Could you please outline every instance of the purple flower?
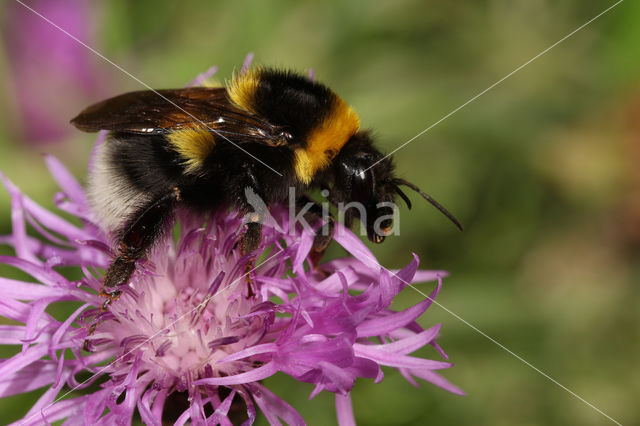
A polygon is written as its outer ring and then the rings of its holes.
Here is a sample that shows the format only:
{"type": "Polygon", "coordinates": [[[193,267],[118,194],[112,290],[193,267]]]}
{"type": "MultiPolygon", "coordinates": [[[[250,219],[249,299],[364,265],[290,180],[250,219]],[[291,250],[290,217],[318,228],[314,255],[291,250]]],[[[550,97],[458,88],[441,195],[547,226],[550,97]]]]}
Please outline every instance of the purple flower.
{"type": "Polygon", "coordinates": [[[97,293],[101,285],[101,270],[107,267],[112,256],[110,238],[99,230],[89,209],[82,187],[54,157],[46,157],[47,166],[62,190],[55,199],[58,208],[80,220],[77,226],[33,202],[0,173],[0,178],[11,196],[13,233],[0,241],[15,248],[16,256],[0,256],[0,262],[22,270],[35,279],[31,282],[0,277],[0,315],[11,320],[11,325],[0,325],[0,342],[21,347],[19,354],[0,362],[0,397],[44,387],[48,389],[19,423],[38,424],[66,419],[69,424],[130,424],[136,410],[144,423],[158,425],[171,414],[178,424],[228,424],[239,420],[237,406],[246,424],[252,424],[259,408],[271,424],[305,424],[295,409],[264,386],[260,381],[279,372],[315,386],[311,398],[323,390],[335,393],[338,420],[341,425],[355,424],[350,396],[356,377],[382,381],[381,365],[398,369],[411,384],[418,377],[459,395],[463,392],[436,372],[451,366],[448,362],[413,357],[409,354],[426,345],[432,345],[446,360],[447,356],[436,342],[440,324],[425,330],[415,321],[429,306],[441,287],[442,271],[419,271],[417,255],[403,270],[391,271],[381,268],[370,251],[349,231],[339,226],[335,240],[353,256],[329,261],[312,268],[308,258],[314,236],[300,229],[293,235],[281,231],[289,229],[285,209],[272,212],[280,227],[265,227],[254,271],[247,256],[241,256],[235,246],[242,228],[242,219],[230,212],[219,212],[204,220],[187,211],[178,211],[180,237],[159,243],[146,261],[140,262],[128,288],[101,318],[94,335],[86,336],[103,300],[97,293]],[[411,282],[438,281],[430,297],[401,312],[390,309],[393,298],[411,282]],[[45,312],[49,306],[72,300],[82,305],[62,322],[45,312]],[[62,388],[85,389],[98,380],[101,384],[94,393],[57,400],[65,394],[62,388]],[[82,268],[83,278],[71,282],[57,271],[62,267],[82,268]],[[90,339],[94,353],[82,353],[83,340],[90,339]],[[28,223],[42,238],[33,238],[25,232],[28,223]],[[252,285],[256,296],[247,298],[248,286],[252,285]],[[91,376],[85,382],[78,379],[79,373],[91,376]],[[186,401],[176,414],[177,400],[186,401]]]}

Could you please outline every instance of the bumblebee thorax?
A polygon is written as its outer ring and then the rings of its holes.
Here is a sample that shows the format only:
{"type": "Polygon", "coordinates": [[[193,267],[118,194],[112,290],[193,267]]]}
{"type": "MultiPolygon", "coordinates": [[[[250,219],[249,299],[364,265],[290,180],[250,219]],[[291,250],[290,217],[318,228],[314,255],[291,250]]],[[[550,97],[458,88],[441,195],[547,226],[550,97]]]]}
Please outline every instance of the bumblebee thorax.
{"type": "Polygon", "coordinates": [[[262,68],[255,68],[235,76],[227,88],[230,100],[237,106],[253,113],[276,125],[282,126],[292,133],[295,146],[295,171],[300,181],[309,184],[317,172],[327,167],[344,145],[359,129],[360,121],[356,112],[342,99],[327,87],[310,79],[291,72],[262,68]]]}

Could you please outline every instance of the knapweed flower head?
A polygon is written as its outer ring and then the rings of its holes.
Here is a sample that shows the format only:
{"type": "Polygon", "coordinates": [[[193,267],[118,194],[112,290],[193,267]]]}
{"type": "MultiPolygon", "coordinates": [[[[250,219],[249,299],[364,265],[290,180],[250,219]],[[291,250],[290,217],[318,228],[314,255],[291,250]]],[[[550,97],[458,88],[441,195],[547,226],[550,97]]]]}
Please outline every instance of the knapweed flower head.
{"type": "Polygon", "coordinates": [[[414,385],[418,377],[454,393],[463,393],[436,372],[451,366],[448,362],[410,356],[419,348],[431,344],[444,359],[448,358],[436,342],[440,324],[425,330],[416,321],[440,290],[443,271],[419,271],[416,255],[404,269],[393,272],[381,267],[360,239],[340,226],[334,240],[352,255],[313,266],[309,258],[314,235],[302,229],[290,234],[285,209],[272,212],[279,226],[265,226],[257,258],[242,256],[236,245],[242,229],[242,219],[233,212],[221,211],[204,218],[185,210],[177,213],[178,236],[165,238],[138,267],[130,283],[108,311],[100,314],[102,273],[112,258],[112,238],[100,231],[89,208],[82,187],[53,156],[45,160],[62,191],[54,199],[59,209],[79,219],[79,226],[38,205],[0,174],[10,195],[13,232],[0,241],[13,247],[16,256],[0,256],[0,262],[28,273],[33,281],[0,278],[0,315],[12,321],[0,327],[0,342],[19,348],[16,356],[0,361],[0,397],[47,387],[46,391],[18,424],[30,425],[66,420],[65,424],[129,424],[138,417],[147,424],[159,425],[171,418],[177,424],[231,424],[239,421],[252,425],[259,410],[271,424],[306,424],[296,410],[262,384],[263,379],[282,373],[315,386],[311,398],[324,390],[335,394],[338,422],[343,425],[355,424],[350,395],[356,378],[383,381],[382,366],[395,368],[414,385]],[[411,282],[437,281],[430,297],[403,311],[390,308],[395,296],[411,282]],[[80,306],[67,318],[59,320],[46,312],[52,305],[72,301],[80,306]],[[83,277],[75,281],[64,278],[59,269],[80,268],[83,277]],[[89,339],[92,353],[82,352],[84,339],[89,339]],[[38,239],[26,234],[28,224],[40,235],[38,239]],[[88,337],[88,328],[97,319],[96,333],[88,337]]]}

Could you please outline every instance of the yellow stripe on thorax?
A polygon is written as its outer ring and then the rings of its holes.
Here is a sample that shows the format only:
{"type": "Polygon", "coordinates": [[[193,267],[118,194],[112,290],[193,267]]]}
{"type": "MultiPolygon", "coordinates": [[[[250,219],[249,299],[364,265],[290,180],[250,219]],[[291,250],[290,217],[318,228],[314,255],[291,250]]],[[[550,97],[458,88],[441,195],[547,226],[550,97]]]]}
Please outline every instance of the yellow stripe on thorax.
{"type": "Polygon", "coordinates": [[[256,112],[253,106],[256,92],[260,82],[260,78],[261,68],[252,68],[243,73],[239,73],[235,75],[230,83],[227,87],[228,96],[233,103],[244,110],[254,113],[256,112]]]}
{"type": "Polygon", "coordinates": [[[170,145],[175,149],[186,164],[186,172],[191,173],[196,172],[202,165],[207,156],[208,156],[215,146],[215,142],[213,134],[207,129],[201,128],[188,128],[174,131],[167,135],[167,139],[170,145]]]}
{"type": "Polygon", "coordinates": [[[348,140],[352,136],[358,131],[360,123],[357,113],[340,98],[337,95],[334,99],[334,104],[329,114],[317,127],[312,130],[308,139],[306,148],[300,148],[295,151],[295,173],[304,184],[309,184],[317,172],[327,167],[348,140]]]}

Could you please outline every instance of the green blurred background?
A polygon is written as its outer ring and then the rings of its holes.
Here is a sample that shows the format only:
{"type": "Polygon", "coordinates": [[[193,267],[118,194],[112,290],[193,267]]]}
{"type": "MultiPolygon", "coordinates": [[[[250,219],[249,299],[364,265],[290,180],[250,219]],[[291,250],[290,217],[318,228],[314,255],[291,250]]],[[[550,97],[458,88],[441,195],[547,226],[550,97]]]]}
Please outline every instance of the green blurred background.
{"type": "MultiPolygon", "coordinates": [[[[640,291],[638,287],[640,238],[640,3],[627,0],[396,153],[399,173],[438,199],[466,225],[461,234],[433,208],[415,197],[414,210],[401,210],[401,235],[372,248],[384,266],[399,267],[409,262],[411,251],[419,254],[423,267],[451,271],[437,301],[623,424],[639,424],[640,291]]],[[[374,128],[382,150],[391,151],[613,4],[607,1],[544,1],[500,0],[446,2],[409,0],[336,2],[332,1],[209,2],[40,0],[29,3],[113,61],[154,88],[180,87],[214,64],[221,68],[216,78],[224,82],[240,66],[247,52],[255,52],[257,62],[305,71],[313,67],[317,78],[333,88],[358,110],[365,126],[374,128]]],[[[86,160],[94,137],[70,129],[67,120],[89,103],[125,91],[142,89],[141,85],[75,42],[56,39],[49,25],[10,0],[0,3],[2,30],[0,64],[0,169],[33,198],[50,208],[56,188],[39,153],[55,153],[84,182],[86,160]]],[[[433,306],[420,320],[424,326],[443,323],[439,341],[456,365],[443,375],[469,393],[465,398],[452,395],[427,383],[416,389],[390,370],[381,384],[358,380],[352,396],[359,425],[521,425],[610,424],[609,420],[438,306],[433,306]]],[[[332,396],[325,393],[308,402],[309,388],[284,377],[275,377],[267,384],[300,411],[311,425],[336,425],[332,396]]],[[[41,391],[0,401],[1,423],[21,417],[41,391]]],[[[0,235],[11,232],[9,198],[0,190],[0,235]]],[[[408,288],[398,300],[398,308],[414,304],[423,296],[408,288]]],[[[432,286],[421,283],[419,290],[429,292],[432,286]]],[[[418,354],[434,357],[434,351],[423,350],[418,354]]]]}

